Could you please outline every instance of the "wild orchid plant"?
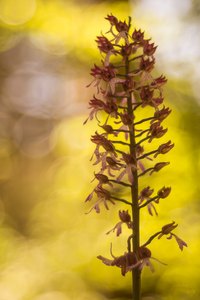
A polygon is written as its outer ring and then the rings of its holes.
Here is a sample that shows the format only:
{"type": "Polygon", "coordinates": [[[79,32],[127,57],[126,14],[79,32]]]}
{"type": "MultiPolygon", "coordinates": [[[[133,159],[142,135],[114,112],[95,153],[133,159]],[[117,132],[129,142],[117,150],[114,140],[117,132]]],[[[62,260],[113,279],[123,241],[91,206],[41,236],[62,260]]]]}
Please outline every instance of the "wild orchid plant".
{"type": "Polygon", "coordinates": [[[143,186],[142,179],[146,176],[153,175],[169,164],[169,162],[157,162],[157,157],[167,153],[175,146],[170,140],[146,151],[156,139],[163,137],[168,130],[161,125],[172,111],[164,105],[163,93],[162,89],[167,80],[163,75],[154,78],[152,74],[155,63],[154,54],[157,48],[151,40],[144,37],[144,32],[131,28],[131,17],[128,22],[119,20],[111,14],[104,18],[110,22],[110,30],[104,35],[98,36],[96,41],[102,56],[101,65],[95,65],[91,70],[91,74],[94,78],[91,84],[96,88],[96,93],[89,102],[90,114],[86,121],[96,118],[100,131],[91,136],[91,140],[96,146],[92,159],[95,158],[94,165],[100,165],[100,171],[94,175],[98,183],[85,202],[95,201],[90,211],[94,210],[99,213],[103,204],[106,209],[110,209],[110,204],[120,203],[129,207],[131,211],[123,209],[119,210],[119,222],[108,233],[115,232],[118,237],[122,232],[122,225],[126,224],[131,233],[127,238],[127,250],[120,256],[116,257],[111,252],[112,260],[99,255],[98,257],[105,265],[119,267],[123,276],[128,272],[132,271],[133,300],[141,300],[141,271],[145,265],[154,270],[150,259],[154,259],[148,246],[156,238],[160,239],[164,236],[168,239],[174,238],[182,251],[187,244],[174,233],[174,229],[178,226],[174,221],[165,225],[148,239],[144,244],[140,244],[140,211],[146,207],[150,215],[157,214],[156,205],[170,194],[172,188],[163,186],[156,192],[149,186],[143,186]],[[116,187],[122,187],[128,191],[129,195],[126,200],[116,194],[116,187]]]}

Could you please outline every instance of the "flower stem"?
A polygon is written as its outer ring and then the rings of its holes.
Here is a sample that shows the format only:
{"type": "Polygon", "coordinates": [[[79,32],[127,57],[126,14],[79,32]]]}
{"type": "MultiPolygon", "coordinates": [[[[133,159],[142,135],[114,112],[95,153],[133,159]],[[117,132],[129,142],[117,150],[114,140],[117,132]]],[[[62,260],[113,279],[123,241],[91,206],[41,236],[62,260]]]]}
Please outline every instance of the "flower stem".
{"type": "MultiPolygon", "coordinates": [[[[136,254],[137,253],[140,245],[140,217],[138,201],[138,179],[137,168],[133,168],[132,170],[133,180],[134,178],[133,183],[131,187],[132,211],[133,227],[133,233],[132,244],[133,250],[136,254]]],[[[132,284],[133,292],[132,294],[133,300],[140,300],[141,298],[141,271],[138,267],[132,269],[132,284]]],[[[136,160],[136,150],[135,131],[134,124],[130,124],[132,125],[129,125],[130,151],[131,156],[136,160]]],[[[129,96],[127,99],[127,106],[128,114],[132,115],[133,114],[132,103],[132,94],[131,92],[129,96]]],[[[129,69],[129,62],[127,58],[125,66],[126,64],[125,70],[128,77],[129,69]]]]}

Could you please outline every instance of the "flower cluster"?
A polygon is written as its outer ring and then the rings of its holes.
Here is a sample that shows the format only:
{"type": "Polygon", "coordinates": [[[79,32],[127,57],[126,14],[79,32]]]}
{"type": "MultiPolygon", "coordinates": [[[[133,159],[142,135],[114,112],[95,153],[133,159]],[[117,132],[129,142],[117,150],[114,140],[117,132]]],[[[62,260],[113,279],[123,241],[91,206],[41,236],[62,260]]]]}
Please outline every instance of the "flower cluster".
{"type": "Polygon", "coordinates": [[[132,215],[125,209],[119,211],[119,221],[107,234],[115,232],[118,237],[122,232],[123,224],[132,232],[127,241],[128,251],[118,257],[112,256],[113,260],[98,256],[105,265],[121,267],[122,276],[132,270],[137,269],[141,270],[144,266],[148,266],[153,270],[150,260],[152,258],[150,250],[146,247],[157,235],[159,239],[166,234],[168,239],[175,238],[181,250],[187,245],[171,231],[177,226],[174,222],[166,225],[159,232],[155,234],[142,246],[138,244],[136,236],[140,234],[136,230],[139,226],[137,216],[140,210],[146,207],[150,215],[157,214],[155,205],[168,197],[171,191],[171,187],[161,187],[157,192],[149,186],[140,189],[142,178],[161,171],[169,162],[156,160],[171,150],[175,145],[169,140],[162,142],[156,149],[153,145],[154,140],[161,139],[165,136],[167,129],[163,123],[172,111],[164,105],[163,87],[168,80],[162,75],[155,78],[152,73],[155,63],[154,55],[157,47],[151,40],[146,38],[143,31],[131,28],[131,17],[128,22],[119,20],[114,16],[109,14],[106,18],[110,25],[107,36],[103,35],[97,37],[96,42],[103,58],[99,65],[95,64],[91,69],[92,81],[89,85],[96,87],[96,93],[89,102],[90,114],[84,123],[95,118],[99,128],[91,137],[91,141],[96,146],[91,160],[94,160],[93,164],[99,166],[99,171],[95,176],[96,186],[87,198],[86,202],[94,201],[89,211],[95,210],[99,214],[103,205],[107,210],[117,202],[131,207],[132,215]],[[117,187],[122,186],[131,192],[128,200],[116,196],[117,187]],[[149,144],[152,144],[152,151],[146,151],[147,145],[149,150],[149,144]],[[129,245],[133,239],[133,246],[129,245]]]}

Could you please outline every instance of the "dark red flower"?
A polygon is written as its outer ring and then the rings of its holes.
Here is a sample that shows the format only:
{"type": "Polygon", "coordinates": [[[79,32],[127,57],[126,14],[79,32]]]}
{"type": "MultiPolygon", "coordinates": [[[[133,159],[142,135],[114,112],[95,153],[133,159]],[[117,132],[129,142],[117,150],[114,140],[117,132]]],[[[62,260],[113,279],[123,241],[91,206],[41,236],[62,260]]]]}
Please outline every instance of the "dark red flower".
{"type": "Polygon", "coordinates": [[[161,76],[153,80],[151,84],[152,87],[158,87],[158,88],[165,84],[167,81],[166,77],[162,75],[161,76]]]}
{"type": "Polygon", "coordinates": [[[115,24],[115,26],[118,32],[128,32],[129,28],[126,22],[124,21],[125,22],[119,21],[115,24]]]}
{"type": "Polygon", "coordinates": [[[96,78],[101,79],[107,82],[109,81],[116,76],[116,72],[115,68],[111,65],[106,66],[102,67],[99,67],[96,65],[93,66],[95,67],[91,69],[91,73],[90,74],[96,78]]]}
{"type": "Polygon", "coordinates": [[[133,156],[127,153],[123,153],[122,156],[121,160],[124,162],[125,162],[124,169],[118,176],[117,179],[117,181],[121,181],[122,178],[126,175],[127,175],[128,179],[131,184],[133,184],[134,179],[133,176],[133,170],[134,170],[138,167],[136,166],[137,162],[134,160],[133,156]]]}
{"type": "Polygon", "coordinates": [[[114,16],[112,14],[110,15],[106,15],[108,16],[104,18],[109,21],[111,25],[116,25],[118,23],[118,19],[114,16]]]}
{"type": "Polygon", "coordinates": [[[96,257],[99,259],[106,265],[109,266],[115,266],[120,268],[121,269],[121,273],[124,277],[125,276],[127,272],[132,270],[137,262],[136,256],[134,252],[125,252],[124,255],[117,257],[116,257],[111,254],[113,258],[112,260],[110,259],[108,259],[100,255],[96,257]]]}
{"type": "Polygon", "coordinates": [[[141,31],[141,29],[137,30],[135,29],[132,35],[132,39],[136,42],[139,43],[143,42],[144,36],[144,32],[141,31]]]}
{"type": "Polygon", "coordinates": [[[108,99],[105,104],[104,109],[105,112],[112,115],[112,114],[116,117],[117,115],[118,107],[114,100],[112,99],[108,99]]]}
{"type": "Polygon", "coordinates": [[[154,46],[154,43],[149,43],[149,40],[146,40],[143,44],[143,53],[148,56],[151,56],[155,53],[157,46],[154,46]]]}
{"type": "Polygon", "coordinates": [[[150,137],[149,142],[150,142],[155,138],[159,138],[163,136],[167,131],[169,129],[165,128],[167,129],[163,129],[163,128],[160,124],[160,122],[154,122],[156,123],[152,123],[150,127],[148,135],[150,135],[150,137]]]}
{"type": "Polygon", "coordinates": [[[99,134],[96,131],[96,134],[91,137],[91,141],[99,146],[102,146],[106,151],[113,152],[115,151],[115,148],[111,141],[110,141],[105,137],[104,136],[99,134]]]}
{"type": "Polygon", "coordinates": [[[129,56],[137,50],[134,48],[133,47],[131,44],[127,44],[129,45],[125,45],[121,47],[121,55],[124,57],[128,57],[129,56]]]}
{"type": "Polygon", "coordinates": [[[143,87],[142,88],[140,94],[141,99],[142,101],[142,105],[143,107],[147,105],[151,105],[153,96],[153,92],[154,94],[153,90],[152,90],[147,86],[143,87]]]}
{"type": "Polygon", "coordinates": [[[153,59],[148,58],[146,59],[142,57],[140,64],[140,70],[142,70],[148,72],[150,72],[154,67],[155,61],[154,57],[153,59]]]}
{"type": "Polygon", "coordinates": [[[96,40],[98,47],[99,48],[101,52],[107,53],[114,50],[113,44],[105,37],[103,36],[98,36],[96,40]]]}
{"type": "Polygon", "coordinates": [[[164,167],[170,164],[169,162],[158,162],[160,163],[156,163],[153,169],[150,173],[150,175],[155,172],[158,172],[159,171],[164,167]]]}
{"type": "Polygon", "coordinates": [[[95,117],[99,123],[98,117],[97,119],[97,114],[98,112],[104,110],[106,106],[106,105],[103,101],[99,99],[94,96],[93,95],[93,100],[92,98],[89,102],[89,109],[91,109],[91,111],[88,118],[85,120],[84,124],[86,124],[89,119],[91,120],[95,117]]]}
{"type": "Polygon", "coordinates": [[[115,202],[112,200],[110,192],[102,187],[103,186],[98,185],[93,191],[87,198],[86,201],[90,201],[93,196],[94,193],[96,193],[98,199],[89,211],[88,213],[90,213],[93,209],[97,212],[95,213],[100,213],[100,205],[103,204],[107,210],[109,210],[108,203],[108,202],[114,205],[115,205],[115,202]]]}
{"type": "Polygon", "coordinates": [[[119,115],[123,124],[125,125],[129,125],[133,124],[133,115],[131,115],[127,112],[123,112],[125,113],[119,113],[119,115]]]}
{"type": "Polygon", "coordinates": [[[106,159],[106,164],[103,166],[101,171],[103,172],[103,171],[107,170],[109,175],[112,177],[114,177],[114,176],[111,172],[112,170],[115,171],[121,170],[122,166],[123,165],[119,162],[121,161],[116,160],[116,159],[109,156],[107,156],[106,159]]]}
{"type": "Polygon", "coordinates": [[[107,176],[100,173],[96,173],[98,174],[95,174],[95,178],[99,181],[100,185],[104,184],[109,183],[109,180],[107,176]]]}
{"type": "Polygon", "coordinates": [[[155,111],[154,116],[160,123],[165,119],[166,119],[171,112],[172,111],[168,108],[169,107],[165,108],[165,105],[163,108],[159,110],[159,109],[155,111]]]}
{"type": "Polygon", "coordinates": [[[127,77],[129,78],[126,78],[124,82],[123,81],[122,85],[125,91],[132,90],[134,87],[134,82],[132,78],[131,77],[127,77]]]}
{"type": "Polygon", "coordinates": [[[171,187],[165,187],[165,186],[157,192],[158,197],[161,198],[165,198],[169,195],[171,191],[171,187]]]}
{"type": "Polygon", "coordinates": [[[163,144],[158,147],[157,151],[154,156],[155,157],[156,157],[160,154],[165,154],[169,152],[174,146],[175,145],[170,142],[172,141],[168,141],[168,142],[163,144]]]}
{"type": "Polygon", "coordinates": [[[151,186],[148,186],[144,188],[140,193],[139,198],[141,201],[142,202],[144,200],[148,200],[149,198],[152,194],[154,190],[149,187],[151,186]]]}
{"type": "Polygon", "coordinates": [[[116,235],[119,236],[122,232],[122,224],[126,224],[128,228],[132,229],[132,223],[130,213],[129,215],[128,210],[121,210],[123,211],[119,211],[119,217],[121,221],[117,223],[114,227],[115,228],[113,228],[106,233],[109,234],[110,232],[114,232],[116,229],[116,235]]]}
{"type": "Polygon", "coordinates": [[[167,239],[172,239],[174,237],[181,251],[182,251],[184,247],[187,247],[187,243],[186,243],[175,234],[171,232],[179,225],[174,223],[176,222],[173,221],[173,222],[166,225],[162,227],[161,233],[158,235],[158,239],[159,239],[163,236],[166,235],[167,237],[167,239]]]}

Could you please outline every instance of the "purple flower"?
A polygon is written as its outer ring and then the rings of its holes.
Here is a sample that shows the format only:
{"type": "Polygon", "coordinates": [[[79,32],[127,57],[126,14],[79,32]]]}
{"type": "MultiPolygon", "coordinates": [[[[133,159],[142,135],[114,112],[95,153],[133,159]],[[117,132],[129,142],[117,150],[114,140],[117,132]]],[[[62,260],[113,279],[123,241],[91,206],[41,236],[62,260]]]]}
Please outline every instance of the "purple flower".
{"type": "Polygon", "coordinates": [[[151,176],[154,172],[158,172],[159,171],[164,167],[170,164],[169,162],[159,162],[158,164],[157,162],[150,173],[151,176]]]}
{"type": "Polygon", "coordinates": [[[173,222],[166,225],[162,227],[161,233],[158,235],[158,239],[159,239],[163,236],[166,235],[167,237],[167,239],[172,239],[174,237],[181,251],[182,251],[184,247],[187,247],[187,243],[185,242],[176,235],[177,234],[172,233],[172,232],[178,225],[179,224],[175,224],[174,220],[173,222]]]}
{"type": "Polygon", "coordinates": [[[105,37],[103,36],[98,36],[96,40],[98,47],[99,48],[101,52],[108,53],[114,50],[113,44],[105,37]]]}
{"type": "MultiPolygon", "coordinates": [[[[154,190],[149,187],[151,186],[147,186],[147,187],[143,189],[140,193],[138,198],[139,202],[139,206],[140,205],[145,201],[148,202],[150,199],[150,197],[154,191],[154,190]]],[[[148,211],[151,216],[153,216],[153,210],[156,215],[158,214],[154,205],[152,202],[150,202],[146,204],[148,211]]]]}
{"type": "Polygon", "coordinates": [[[169,129],[165,128],[167,129],[163,129],[163,128],[160,124],[160,122],[154,122],[156,123],[152,123],[150,127],[148,135],[150,136],[149,141],[150,142],[155,138],[159,138],[163,136],[167,131],[169,129]]]}
{"type": "Polygon", "coordinates": [[[135,253],[131,252],[125,252],[124,254],[118,257],[115,257],[115,256],[111,254],[113,258],[114,259],[108,259],[100,255],[96,257],[101,260],[105,265],[110,266],[115,266],[121,269],[121,273],[124,277],[125,276],[127,272],[132,270],[132,268],[136,265],[137,261],[135,253]]]}
{"type": "Polygon", "coordinates": [[[100,213],[100,205],[103,204],[107,210],[109,210],[108,203],[109,202],[114,205],[115,205],[115,203],[112,199],[110,192],[102,187],[103,186],[98,185],[86,199],[85,202],[90,201],[93,197],[94,193],[96,194],[98,199],[95,203],[91,208],[88,213],[90,213],[93,209],[97,212],[95,213],[100,213]]]}
{"type": "Polygon", "coordinates": [[[101,135],[96,132],[95,135],[94,134],[91,138],[91,141],[96,144],[99,149],[99,146],[102,146],[106,151],[111,152],[115,152],[115,148],[113,144],[105,137],[101,134],[101,135]]]}
{"type": "Polygon", "coordinates": [[[154,156],[155,157],[156,157],[160,154],[165,154],[169,152],[174,146],[175,145],[171,143],[171,140],[166,143],[162,144],[158,147],[157,151],[154,156]]]}
{"type": "Polygon", "coordinates": [[[165,186],[157,192],[158,198],[165,198],[169,196],[167,195],[169,195],[171,191],[171,187],[165,187],[165,186]]]}
{"type": "Polygon", "coordinates": [[[149,43],[149,40],[146,40],[143,44],[143,53],[148,56],[151,56],[155,53],[157,46],[154,46],[154,43],[149,43]]]}
{"type": "Polygon", "coordinates": [[[155,61],[154,57],[153,59],[148,58],[146,59],[142,57],[140,64],[140,70],[147,72],[151,72],[154,67],[155,61]]]}
{"type": "Polygon", "coordinates": [[[119,217],[121,221],[119,222],[109,231],[106,233],[109,234],[110,232],[114,232],[116,229],[116,235],[119,236],[122,232],[122,224],[126,224],[128,228],[132,228],[132,223],[130,213],[129,215],[128,210],[121,210],[123,211],[119,211],[119,217]]]}
{"type": "Polygon", "coordinates": [[[142,43],[144,39],[144,32],[141,31],[141,29],[137,30],[135,29],[132,35],[132,39],[137,43],[142,43]]]}
{"type": "Polygon", "coordinates": [[[163,108],[159,110],[159,109],[155,111],[154,116],[160,123],[167,117],[168,117],[168,116],[171,112],[171,111],[168,107],[166,108],[165,109],[165,105],[163,108]]]}
{"type": "Polygon", "coordinates": [[[156,87],[159,88],[164,85],[167,81],[166,77],[162,75],[161,76],[153,80],[151,84],[152,87],[156,87]]]}
{"type": "Polygon", "coordinates": [[[97,258],[101,260],[105,265],[110,266],[115,266],[120,268],[121,269],[121,273],[124,277],[125,276],[127,272],[131,271],[135,268],[139,268],[139,270],[142,270],[145,266],[149,267],[153,273],[154,269],[150,259],[158,260],[152,257],[151,255],[151,251],[146,247],[143,246],[138,249],[137,253],[133,252],[125,252],[123,255],[116,257],[111,253],[113,259],[108,259],[100,255],[97,258]]]}

